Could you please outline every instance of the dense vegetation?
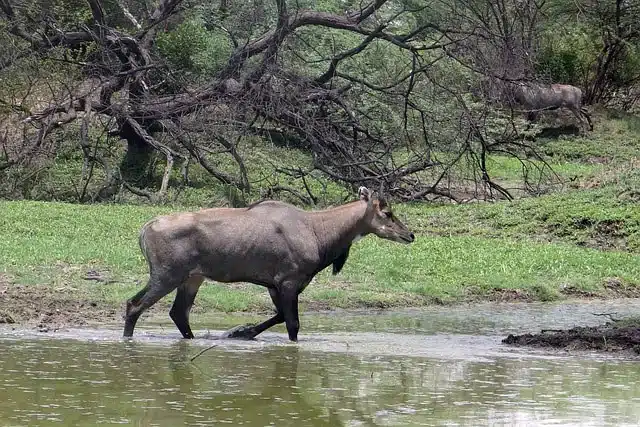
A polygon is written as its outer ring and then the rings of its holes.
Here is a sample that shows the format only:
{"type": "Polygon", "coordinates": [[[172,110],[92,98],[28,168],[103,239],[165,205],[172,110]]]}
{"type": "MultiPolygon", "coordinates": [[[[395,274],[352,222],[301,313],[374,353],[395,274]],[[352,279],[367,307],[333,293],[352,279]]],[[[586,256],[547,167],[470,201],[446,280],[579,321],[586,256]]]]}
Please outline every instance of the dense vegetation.
{"type": "Polygon", "coordinates": [[[200,188],[215,189],[216,195],[234,206],[268,195],[310,205],[338,202],[359,185],[383,185],[398,200],[505,198],[544,193],[565,180],[555,174],[536,139],[556,133],[576,133],[576,118],[548,115],[531,127],[508,98],[509,86],[522,81],[572,84],[582,88],[585,102],[631,112],[638,107],[640,67],[640,6],[633,1],[578,0],[438,0],[286,2],[169,0],[149,1],[109,0],[3,0],[0,4],[0,195],[9,198],[78,201],[145,200],[186,204],[200,188]],[[501,161],[513,161],[520,172],[504,180],[491,165],[501,161]]]}

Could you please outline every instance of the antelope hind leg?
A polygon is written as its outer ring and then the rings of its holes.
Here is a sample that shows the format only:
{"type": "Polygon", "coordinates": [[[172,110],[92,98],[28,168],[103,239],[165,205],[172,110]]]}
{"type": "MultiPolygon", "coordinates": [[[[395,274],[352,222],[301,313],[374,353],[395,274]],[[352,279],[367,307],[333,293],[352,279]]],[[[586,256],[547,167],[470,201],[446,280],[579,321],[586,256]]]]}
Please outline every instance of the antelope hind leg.
{"type": "Polygon", "coordinates": [[[173,305],[170,311],[170,316],[185,339],[190,339],[195,338],[190,327],[189,318],[189,314],[200,286],[205,278],[201,276],[192,276],[184,283],[178,287],[173,305]]]}
{"type": "Polygon", "coordinates": [[[223,333],[221,338],[252,339],[253,339],[258,335],[271,327],[277,324],[284,322],[284,318],[280,312],[276,315],[257,325],[251,324],[237,326],[223,333]]]}

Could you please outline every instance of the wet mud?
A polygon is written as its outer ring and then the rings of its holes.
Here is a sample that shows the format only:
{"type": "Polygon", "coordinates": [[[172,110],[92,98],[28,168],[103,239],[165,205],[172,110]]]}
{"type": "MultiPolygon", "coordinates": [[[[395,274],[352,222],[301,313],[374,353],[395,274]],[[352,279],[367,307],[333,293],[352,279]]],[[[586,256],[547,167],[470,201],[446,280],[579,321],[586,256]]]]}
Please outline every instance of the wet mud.
{"type": "Polygon", "coordinates": [[[529,333],[520,335],[509,334],[502,342],[509,345],[516,346],[545,347],[568,350],[593,350],[609,352],[627,352],[640,355],[640,320],[632,322],[620,321],[607,322],[605,325],[586,327],[576,327],[560,330],[543,330],[539,333],[533,334],[529,333]]]}
{"type": "Polygon", "coordinates": [[[54,331],[67,326],[84,326],[121,321],[123,308],[104,302],[77,295],[74,290],[63,288],[58,289],[50,286],[34,285],[21,285],[11,283],[0,275],[0,324],[10,325],[14,324],[32,328],[45,332],[54,331]]]}
{"type": "MultiPolygon", "coordinates": [[[[593,314],[604,309],[609,311],[622,309],[619,302],[592,298],[580,298],[574,302],[558,302],[555,309],[531,301],[514,291],[510,292],[496,292],[496,306],[481,303],[465,304],[454,307],[426,307],[400,317],[404,319],[396,328],[386,326],[382,329],[397,333],[410,333],[430,335],[448,333],[459,337],[463,335],[491,336],[495,343],[506,348],[522,347],[522,351],[532,351],[536,348],[597,351],[610,353],[619,352],[640,355],[640,319],[635,323],[613,321],[603,325],[593,324],[593,314]],[[538,333],[517,334],[521,331],[531,330],[531,324],[543,329],[538,333]],[[514,322],[513,310],[518,311],[517,319],[526,319],[525,323],[514,322]],[[471,326],[486,323],[489,329],[471,326]],[[494,328],[501,323],[505,328],[494,328]],[[424,325],[432,325],[426,330],[424,325]],[[576,310],[585,312],[579,315],[576,310]]],[[[50,286],[14,284],[0,274],[0,325],[3,329],[30,330],[42,333],[63,331],[70,328],[87,328],[120,327],[123,321],[124,303],[116,304],[90,298],[72,289],[57,289],[50,286]]],[[[349,321],[351,317],[359,319],[379,313],[390,313],[388,322],[398,310],[366,310],[349,317],[342,313],[339,325],[335,325],[334,315],[320,313],[310,304],[304,311],[316,314],[304,320],[308,323],[306,333],[316,333],[325,329],[321,323],[332,324],[331,330],[349,331],[376,330],[381,326],[377,324],[358,324],[369,320],[349,321]]],[[[173,331],[173,324],[167,320],[171,299],[166,299],[153,306],[146,315],[148,319],[165,325],[173,331]]],[[[635,315],[636,298],[629,299],[619,317],[635,315]]],[[[626,295],[620,292],[620,283],[612,282],[608,286],[615,296],[626,295]]],[[[211,324],[211,313],[201,313],[196,307],[197,318],[211,324]]],[[[214,326],[234,326],[225,324],[213,322],[214,326]]],[[[239,315],[238,322],[243,321],[243,315],[239,315]]]]}

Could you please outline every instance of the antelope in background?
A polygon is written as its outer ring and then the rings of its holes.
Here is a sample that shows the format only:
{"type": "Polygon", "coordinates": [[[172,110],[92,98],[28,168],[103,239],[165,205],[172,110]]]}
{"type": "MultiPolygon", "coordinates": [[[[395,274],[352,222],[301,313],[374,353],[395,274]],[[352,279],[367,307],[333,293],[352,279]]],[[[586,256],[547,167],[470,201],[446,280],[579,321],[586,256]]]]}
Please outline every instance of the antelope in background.
{"type": "Polygon", "coordinates": [[[560,108],[566,108],[570,110],[578,120],[581,127],[585,118],[589,126],[589,130],[593,131],[593,125],[589,114],[586,109],[582,106],[582,91],[575,86],[562,84],[555,84],[547,85],[530,82],[515,82],[513,83],[508,83],[509,99],[514,101],[519,104],[528,112],[529,120],[535,120],[538,112],[546,110],[554,110],[560,108]]]}
{"type": "Polygon", "coordinates": [[[341,270],[347,259],[351,245],[362,237],[371,234],[394,242],[409,243],[414,242],[414,236],[393,213],[389,204],[380,194],[376,196],[365,187],[359,187],[359,200],[330,209],[319,211],[305,211],[280,201],[262,201],[245,208],[217,208],[158,217],[148,222],[142,227],[139,237],[140,247],[149,265],[150,277],[147,285],[127,302],[123,337],[131,337],[138,319],[143,312],[172,291],[177,289],[170,316],[185,339],[194,337],[189,322],[189,314],[198,291],[205,278],[221,282],[249,282],[266,287],[276,308],[276,315],[257,325],[239,326],[227,332],[224,337],[251,339],[274,325],[284,322],[290,339],[296,342],[299,329],[298,296],[318,272],[333,264],[333,275],[341,270]]]}

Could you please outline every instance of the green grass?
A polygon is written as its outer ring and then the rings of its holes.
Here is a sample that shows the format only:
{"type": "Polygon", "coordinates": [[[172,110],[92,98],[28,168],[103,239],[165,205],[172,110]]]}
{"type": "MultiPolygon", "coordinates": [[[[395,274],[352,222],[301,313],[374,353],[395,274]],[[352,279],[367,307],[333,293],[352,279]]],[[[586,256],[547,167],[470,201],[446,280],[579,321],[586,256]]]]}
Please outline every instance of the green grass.
{"type": "MultiPolygon", "coordinates": [[[[604,285],[613,279],[632,289],[640,285],[640,136],[640,119],[609,113],[598,116],[595,132],[579,137],[537,141],[538,149],[562,180],[570,183],[543,196],[518,199],[513,202],[443,205],[416,203],[395,206],[397,213],[419,237],[413,245],[404,246],[370,237],[355,246],[343,271],[338,277],[322,271],[304,293],[301,301],[319,307],[383,307],[455,302],[491,298],[509,291],[537,300],[554,300],[570,292],[608,295],[604,285]]],[[[54,291],[63,289],[78,298],[97,299],[120,305],[147,281],[147,269],[136,242],[139,227],[157,214],[225,204],[228,199],[227,190],[197,166],[192,166],[193,187],[172,186],[165,206],[140,205],[140,199],[123,197],[120,204],[78,205],[53,202],[0,202],[0,274],[19,284],[43,284],[54,291]],[[97,271],[108,284],[86,280],[87,271],[97,271]]],[[[274,167],[309,167],[312,161],[308,153],[251,140],[240,146],[254,190],[246,196],[248,202],[262,197],[261,190],[275,184],[293,187],[304,193],[302,181],[274,171],[274,167]]],[[[203,287],[198,298],[198,306],[224,311],[259,311],[272,305],[264,289],[254,285],[218,284],[203,287]]],[[[73,156],[58,159],[31,191],[36,197],[73,200],[82,159],[73,156]]],[[[520,177],[522,165],[517,159],[492,155],[487,163],[491,175],[503,183],[515,183],[520,177]]],[[[340,203],[348,193],[345,188],[319,175],[307,181],[323,205],[340,203]]],[[[224,154],[215,159],[216,165],[232,173],[235,167],[224,154]]],[[[286,192],[277,197],[294,202],[286,192]]]]}
{"type": "Polygon", "coordinates": [[[563,138],[544,141],[540,141],[539,151],[558,161],[577,161],[591,164],[600,162],[611,163],[623,162],[640,158],[640,119],[632,115],[613,112],[606,112],[597,115],[594,132],[577,138],[563,138]]]}
{"type": "Polygon", "coordinates": [[[489,203],[452,206],[436,206],[426,207],[420,203],[406,205],[398,208],[417,231],[425,234],[448,235],[469,235],[490,238],[524,238],[541,242],[549,241],[567,243],[603,249],[614,249],[640,253],[640,210],[638,206],[638,195],[635,195],[633,188],[640,188],[640,172],[633,171],[616,178],[615,183],[609,183],[595,189],[583,189],[553,194],[532,198],[523,198],[510,203],[489,203]]]}
{"type": "MultiPolygon", "coordinates": [[[[510,189],[514,198],[528,195],[522,191],[524,176],[532,187],[540,186],[542,190],[559,187],[567,183],[578,183],[593,179],[607,171],[607,165],[602,163],[584,162],[579,159],[568,159],[562,156],[547,156],[544,160],[529,158],[518,159],[512,156],[493,154],[487,156],[486,165],[488,174],[493,180],[510,189]]],[[[477,161],[463,158],[448,170],[449,176],[459,184],[465,182],[470,183],[473,179],[472,170],[478,171],[477,161]]],[[[427,182],[434,181],[443,173],[443,169],[439,167],[419,172],[419,177],[427,182]]],[[[456,157],[458,153],[434,153],[434,157],[446,165],[456,157]]]]}
{"type": "MultiPolygon", "coordinates": [[[[551,174],[550,166],[562,180],[572,179],[576,177],[587,177],[594,176],[600,173],[604,170],[604,166],[599,164],[592,164],[572,162],[560,158],[558,159],[547,159],[549,167],[545,166],[543,162],[538,160],[529,160],[525,164],[528,170],[529,175],[529,179],[533,182],[540,178],[540,171],[547,175],[551,174]]],[[[490,156],[487,163],[487,168],[490,175],[495,179],[505,182],[509,182],[516,183],[522,180],[523,174],[523,163],[518,158],[503,156],[490,156]]]]}
{"type": "MultiPolygon", "coordinates": [[[[309,153],[299,149],[280,147],[256,138],[249,138],[238,148],[247,170],[247,177],[252,190],[243,196],[247,204],[264,197],[266,189],[274,186],[291,187],[306,196],[306,191],[302,179],[295,178],[277,169],[289,168],[307,170],[312,168],[313,160],[309,153]]],[[[32,200],[76,202],[85,182],[80,182],[83,168],[83,158],[75,143],[59,152],[57,157],[45,168],[41,170],[24,185],[23,198],[32,200]]],[[[230,203],[229,187],[214,178],[194,160],[189,167],[190,185],[185,187],[179,166],[174,168],[163,204],[169,205],[198,207],[217,206],[230,203]]],[[[311,192],[317,197],[319,206],[338,203],[348,197],[348,191],[344,186],[330,180],[323,174],[316,170],[306,180],[311,192]]],[[[209,162],[220,170],[238,179],[238,165],[228,153],[218,153],[209,157],[209,162]]],[[[159,159],[155,165],[152,181],[148,190],[153,193],[159,189],[165,164],[163,159],[159,159]]],[[[93,194],[104,185],[104,172],[99,166],[93,170],[93,177],[88,186],[88,194],[93,194]]],[[[134,204],[148,204],[148,200],[124,191],[115,198],[115,203],[134,204]]],[[[299,199],[288,192],[283,191],[272,196],[288,202],[299,203],[299,199]]],[[[124,155],[124,150],[117,150],[107,159],[116,166],[124,155]]],[[[0,181],[0,194],[4,184],[0,181]]],[[[7,179],[6,184],[12,183],[7,179]]]]}
{"type": "MultiPolygon", "coordinates": [[[[598,293],[609,278],[616,277],[629,287],[640,284],[640,254],[620,251],[604,251],[577,246],[564,241],[543,242],[536,238],[536,226],[558,222],[552,215],[539,223],[529,221],[546,205],[550,212],[558,199],[546,203],[500,204],[432,208],[416,205],[399,207],[398,211],[419,234],[413,245],[402,245],[369,237],[355,246],[343,271],[337,277],[323,271],[303,294],[303,302],[326,307],[385,307],[457,302],[487,298],[497,291],[516,289],[535,299],[546,300],[560,298],[562,289],[569,288],[598,293]],[[435,223],[440,227],[438,236],[430,229],[435,223]]],[[[141,225],[155,215],[181,209],[177,208],[127,205],[77,205],[61,203],[14,201],[0,203],[0,226],[2,241],[0,248],[0,271],[9,276],[12,282],[23,284],[45,284],[57,288],[70,289],[87,298],[95,298],[119,305],[140,288],[147,277],[146,266],[138,248],[137,234],[141,225]],[[97,271],[112,283],[100,284],[84,279],[89,270],[97,271]]],[[[264,288],[252,285],[216,284],[203,287],[198,300],[198,306],[223,311],[261,310],[271,305],[264,288]]],[[[587,210],[586,206],[577,210],[605,217],[614,216],[636,220],[639,213],[621,204],[602,214],[599,209],[587,210]]],[[[578,192],[557,214],[559,218],[572,218],[568,207],[577,206],[582,194],[578,192]]]]}
{"type": "Polygon", "coordinates": [[[344,280],[354,284],[352,288],[357,296],[359,290],[384,293],[392,289],[408,296],[447,302],[461,301],[470,294],[482,295],[489,291],[497,289],[518,289],[526,291],[539,299],[548,299],[558,296],[561,287],[572,287],[595,292],[607,277],[618,277],[627,283],[638,284],[640,276],[640,255],[617,252],[605,252],[563,244],[547,244],[507,239],[490,239],[472,236],[440,237],[429,237],[423,236],[410,246],[402,247],[374,238],[369,239],[355,249],[344,273],[344,280]]]}

